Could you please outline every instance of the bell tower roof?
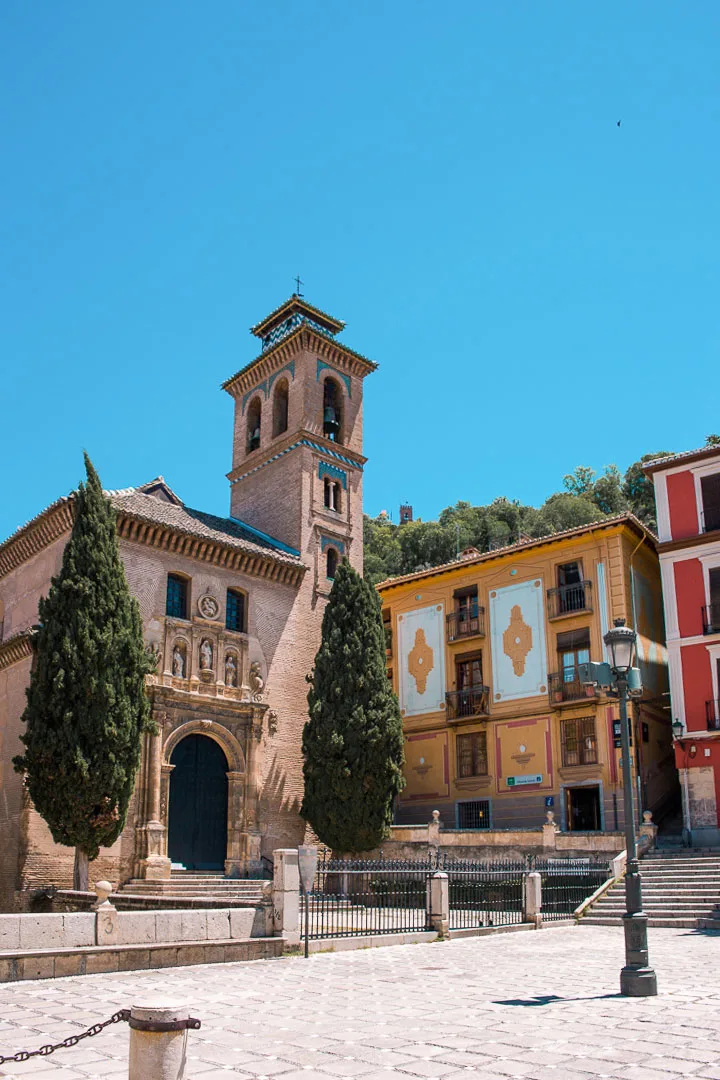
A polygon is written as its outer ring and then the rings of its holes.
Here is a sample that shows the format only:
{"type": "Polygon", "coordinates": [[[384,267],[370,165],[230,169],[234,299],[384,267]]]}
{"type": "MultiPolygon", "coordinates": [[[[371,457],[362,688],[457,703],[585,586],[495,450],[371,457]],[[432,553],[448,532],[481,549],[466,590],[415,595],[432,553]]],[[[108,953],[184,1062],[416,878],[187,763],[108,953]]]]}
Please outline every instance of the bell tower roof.
{"type": "Polygon", "coordinates": [[[262,341],[263,352],[275,345],[302,325],[308,325],[323,335],[331,338],[344,329],[346,323],[331,316],[308,303],[302,296],[295,293],[260,322],[251,328],[251,332],[262,341]]]}

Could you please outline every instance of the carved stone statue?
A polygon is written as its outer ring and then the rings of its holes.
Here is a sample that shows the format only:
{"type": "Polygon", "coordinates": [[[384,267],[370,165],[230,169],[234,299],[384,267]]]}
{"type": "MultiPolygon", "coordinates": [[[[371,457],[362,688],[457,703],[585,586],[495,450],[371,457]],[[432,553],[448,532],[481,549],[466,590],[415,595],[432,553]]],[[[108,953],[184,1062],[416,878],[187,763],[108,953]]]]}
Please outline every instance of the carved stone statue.
{"type": "Polygon", "coordinates": [[[225,661],[225,686],[236,688],[238,684],[237,673],[237,663],[233,653],[227,653],[225,661]]]}
{"type": "Polygon", "coordinates": [[[172,666],[173,676],[180,678],[184,678],[186,673],[186,668],[185,653],[183,647],[179,644],[175,644],[173,649],[172,660],[172,666]]]}
{"type": "Polygon", "coordinates": [[[273,710],[269,710],[267,715],[268,721],[268,734],[272,737],[276,735],[278,728],[278,714],[273,710]]]}
{"type": "Polygon", "coordinates": [[[262,693],[264,689],[264,681],[261,674],[261,668],[258,661],[253,661],[249,670],[249,684],[253,700],[258,701],[262,700],[262,693]]]}
{"type": "Polygon", "coordinates": [[[213,667],[213,647],[210,641],[206,638],[202,640],[200,647],[200,669],[204,671],[211,671],[213,667]]]}

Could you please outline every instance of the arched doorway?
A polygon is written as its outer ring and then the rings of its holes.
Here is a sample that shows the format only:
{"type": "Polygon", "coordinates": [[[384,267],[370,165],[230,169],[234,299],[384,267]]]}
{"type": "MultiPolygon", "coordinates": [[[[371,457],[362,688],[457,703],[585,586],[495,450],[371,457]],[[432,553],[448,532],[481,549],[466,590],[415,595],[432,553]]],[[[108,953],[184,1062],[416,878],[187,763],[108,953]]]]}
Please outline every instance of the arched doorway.
{"type": "Polygon", "coordinates": [[[215,740],[200,734],[190,734],[181,740],[174,749],[170,761],[174,768],[170,778],[168,821],[168,854],[172,864],[180,864],[187,869],[204,870],[224,869],[227,848],[228,764],[224,751],[215,740]]]}

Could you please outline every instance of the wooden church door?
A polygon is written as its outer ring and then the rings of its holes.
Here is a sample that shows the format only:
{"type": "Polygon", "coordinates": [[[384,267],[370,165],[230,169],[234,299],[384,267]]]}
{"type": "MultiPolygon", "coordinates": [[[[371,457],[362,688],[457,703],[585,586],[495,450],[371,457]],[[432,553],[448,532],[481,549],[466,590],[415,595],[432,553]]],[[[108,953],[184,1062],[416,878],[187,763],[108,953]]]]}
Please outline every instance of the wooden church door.
{"type": "Polygon", "coordinates": [[[168,842],[168,854],[172,863],[182,865],[185,869],[204,870],[224,869],[227,844],[228,764],[222,748],[212,739],[204,735],[194,734],[186,737],[174,749],[170,762],[174,767],[170,780],[168,842]]]}

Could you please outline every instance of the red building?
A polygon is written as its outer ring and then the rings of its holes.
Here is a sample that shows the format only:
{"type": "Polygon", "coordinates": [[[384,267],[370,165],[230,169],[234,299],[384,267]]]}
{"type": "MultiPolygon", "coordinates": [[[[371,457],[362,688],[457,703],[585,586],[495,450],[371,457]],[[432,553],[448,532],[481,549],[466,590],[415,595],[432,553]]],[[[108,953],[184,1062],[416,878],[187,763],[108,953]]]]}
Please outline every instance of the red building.
{"type": "Polygon", "coordinates": [[[673,721],[678,735],[675,742],[676,764],[680,774],[683,798],[683,821],[693,846],[720,846],[720,445],[654,460],[644,468],[654,482],[660,543],[659,550],[665,611],[673,721]]]}

